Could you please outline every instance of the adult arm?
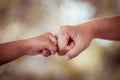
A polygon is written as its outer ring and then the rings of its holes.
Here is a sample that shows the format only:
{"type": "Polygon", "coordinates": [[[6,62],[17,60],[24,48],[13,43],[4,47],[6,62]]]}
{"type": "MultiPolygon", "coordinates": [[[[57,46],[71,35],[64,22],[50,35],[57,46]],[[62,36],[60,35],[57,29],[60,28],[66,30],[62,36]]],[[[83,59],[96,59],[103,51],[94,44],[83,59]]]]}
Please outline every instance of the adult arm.
{"type": "Polygon", "coordinates": [[[71,26],[61,26],[58,30],[56,34],[56,35],[58,39],[58,46],[59,50],[58,54],[61,55],[65,55],[65,59],[67,59],[68,60],[73,58],[77,56],[77,55],[88,47],[93,39],[98,38],[110,40],[120,41],[120,16],[115,16],[115,17],[99,18],[95,19],[79,25],[71,26]]]}

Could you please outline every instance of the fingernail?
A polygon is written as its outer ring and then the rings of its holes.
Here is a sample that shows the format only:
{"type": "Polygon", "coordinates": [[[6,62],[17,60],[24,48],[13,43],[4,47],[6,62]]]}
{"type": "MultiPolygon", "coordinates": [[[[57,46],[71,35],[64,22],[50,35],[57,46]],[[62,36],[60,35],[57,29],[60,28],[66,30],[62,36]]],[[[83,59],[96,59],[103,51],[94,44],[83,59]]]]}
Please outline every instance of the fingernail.
{"type": "Polygon", "coordinates": [[[66,60],[70,60],[70,57],[68,56],[64,56],[65,61],[66,60]]]}

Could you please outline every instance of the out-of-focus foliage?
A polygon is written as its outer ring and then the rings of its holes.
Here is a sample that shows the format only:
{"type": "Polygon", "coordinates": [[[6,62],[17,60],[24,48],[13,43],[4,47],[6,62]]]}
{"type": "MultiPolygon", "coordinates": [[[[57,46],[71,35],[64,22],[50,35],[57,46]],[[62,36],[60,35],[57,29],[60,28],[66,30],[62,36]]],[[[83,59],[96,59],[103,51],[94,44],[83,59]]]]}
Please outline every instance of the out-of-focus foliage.
{"type": "MultiPolygon", "coordinates": [[[[119,15],[120,13],[120,0],[0,0],[0,43],[5,42],[22,39],[33,37],[39,35],[44,32],[48,31],[52,31],[53,32],[58,26],[67,24],[70,25],[80,24],[92,18],[101,17],[119,15]]],[[[0,80],[120,80],[119,73],[120,75],[120,65],[119,67],[120,62],[119,57],[120,59],[120,43],[118,42],[99,40],[94,40],[91,44],[89,48],[81,53],[79,56],[74,59],[70,61],[66,61],[60,56],[55,55],[48,58],[44,58],[43,56],[39,55],[33,57],[27,56],[22,57],[8,64],[4,65],[0,67],[0,80]]]]}

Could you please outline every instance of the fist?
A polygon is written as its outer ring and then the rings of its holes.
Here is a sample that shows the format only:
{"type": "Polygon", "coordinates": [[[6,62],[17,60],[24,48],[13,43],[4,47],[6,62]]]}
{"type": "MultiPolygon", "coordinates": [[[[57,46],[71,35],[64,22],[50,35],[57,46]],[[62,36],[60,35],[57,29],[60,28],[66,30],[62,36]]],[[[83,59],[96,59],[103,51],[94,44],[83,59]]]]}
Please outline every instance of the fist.
{"type": "Polygon", "coordinates": [[[75,57],[79,55],[80,51],[81,52],[88,47],[92,39],[92,32],[91,34],[90,30],[86,29],[87,28],[81,25],[79,26],[64,26],[60,27],[56,33],[56,36],[58,40],[58,48],[59,52],[58,50],[58,55],[65,55],[65,59],[69,60],[70,59],[75,57]]]}
{"type": "Polygon", "coordinates": [[[57,45],[57,41],[56,37],[51,34],[52,33],[46,32],[48,33],[45,33],[39,36],[29,39],[26,40],[27,46],[28,44],[26,51],[25,49],[25,54],[30,55],[34,55],[41,54],[46,57],[51,56],[49,55],[55,54],[57,50],[57,46],[55,45],[57,45]]]}

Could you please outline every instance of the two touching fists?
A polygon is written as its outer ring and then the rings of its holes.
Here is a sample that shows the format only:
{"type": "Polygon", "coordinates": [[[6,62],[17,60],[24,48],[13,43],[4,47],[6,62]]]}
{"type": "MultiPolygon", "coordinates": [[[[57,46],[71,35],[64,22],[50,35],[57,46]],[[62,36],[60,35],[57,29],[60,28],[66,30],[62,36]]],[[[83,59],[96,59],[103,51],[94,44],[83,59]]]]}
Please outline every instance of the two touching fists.
{"type": "Polygon", "coordinates": [[[67,60],[69,60],[75,57],[81,52],[88,47],[92,39],[93,38],[91,33],[85,29],[83,28],[85,27],[80,26],[82,27],[74,26],[75,27],[71,26],[64,26],[60,27],[56,32],[55,35],[52,34],[48,32],[41,35],[27,40],[28,45],[27,43],[28,46],[29,44],[29,48],[26,51],[27,54],[30,55],[42,54],[43,56],[47,57],[51,55],[56,53],[56,51],[58,55],[63,56],[65,56],[63,57],[67,60]]]}

